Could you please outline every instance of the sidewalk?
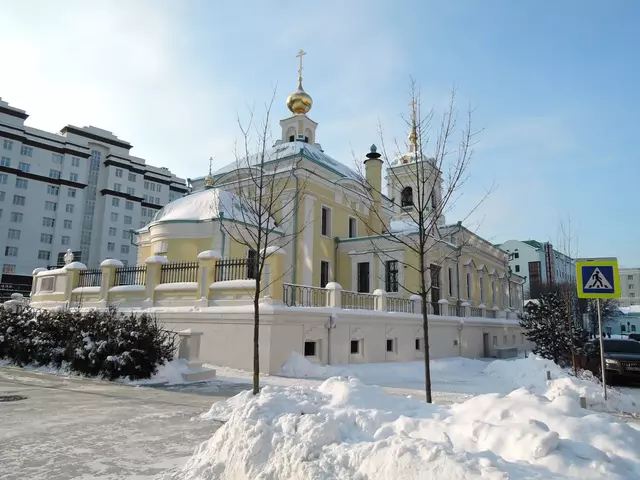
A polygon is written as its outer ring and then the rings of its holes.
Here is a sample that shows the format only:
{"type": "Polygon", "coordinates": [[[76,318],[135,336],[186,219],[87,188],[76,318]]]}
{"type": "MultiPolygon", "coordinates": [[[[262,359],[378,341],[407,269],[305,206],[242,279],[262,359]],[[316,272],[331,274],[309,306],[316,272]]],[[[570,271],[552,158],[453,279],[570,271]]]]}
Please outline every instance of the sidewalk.
{"type": "Polygon", "coordinates": [[[131,387],[107,382],[30,372],[10,367],[0,367],[0,396],[23,396],[27,399],[12,401],[0,401],[0,476],[4,479],[54,479],[89,478],[113,479],[128,478],[144,479],[168,476],[175,467],[180,466],[189,458],[199,443],[210,438],[216,427],[213,423],[190,420],[209,409],[212,403],[236,394],[243,386],[222,384],[209,396],[150,388],[131,387]]]}

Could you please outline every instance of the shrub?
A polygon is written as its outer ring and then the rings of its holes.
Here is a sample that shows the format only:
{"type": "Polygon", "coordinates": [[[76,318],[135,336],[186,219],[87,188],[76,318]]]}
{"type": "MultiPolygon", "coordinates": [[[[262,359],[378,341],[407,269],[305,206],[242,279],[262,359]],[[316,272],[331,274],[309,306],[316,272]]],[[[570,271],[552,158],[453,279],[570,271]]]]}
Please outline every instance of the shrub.
{"type": "Polygon", "coordinates": [[[64,365],[72,372],[87,376],[100,376],[111,380],[127,376],[131,380],[149,378],[157,372],[158,366],[173,358],[175,350],[175,334],[162,329],[156,319],[147,314],[121,313],[114,309],[85,311],[73,310],[36,310],[26,307],[17,313],[0,307],[0,356],[19,366],[32,365],[50,365],[58,368],[64,365]]]}

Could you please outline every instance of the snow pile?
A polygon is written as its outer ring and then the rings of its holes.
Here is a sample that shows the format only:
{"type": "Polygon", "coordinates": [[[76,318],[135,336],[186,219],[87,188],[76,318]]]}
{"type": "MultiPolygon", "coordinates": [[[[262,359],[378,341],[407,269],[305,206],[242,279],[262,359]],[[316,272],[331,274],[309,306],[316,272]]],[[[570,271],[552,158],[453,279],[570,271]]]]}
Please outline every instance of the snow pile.
{"type": "Polygon", "coordinates": [[[582,396],[586,398],[588,407],[609,411],[622,411],[630,413],[640,413],[640,407],[632,397],[612,388],[608,389],[608,400],[605,406],[603,398],[602,387],[598,379],[588,372],[583,372],[577,377],[573,376],[570,372],[557,366],[553,361],[544,359],[534,355],[516,360],[496,360],[487,366],[484,373],[500,379],[507,386],[514,389],[522,387],[536,394],[541,395],[553,400],[561,396],[568,396],[575,400],[582,396]],[[551,380],[547,381],[547,370],[551,375],[551,380]]]}
{"type": "MultiPolygon", "coordinates": [[[[329,372],[331,368],[330,366],[322,366],[311,362],[297,352],[293,351],[289,359],[281,368],[279,375],[287,377],[300,378],[324,378],[330,376],[329,372]]],[[[336,372],[334,375],[338,375],[336,372]]]]}
{"type": "Polygon", "coordinates": [[[163,383],[164,384],[173,385],[186,383],[182,375],[184,373],[189,371],[187,360],[178,358],[176,358],[159,366],[158,367],[158,371],[149,379],[132,380],[124,379],[115,380],[121,383],[132,385],[150,385],[163,383]]]}
{"type": "Polygon", "coordinates": [[[343,380],[332,378],[315,388],[265,386],[257,397],[246,391],[226,401],[214,404],[204,419],[225,421],[209,441],[202,444],[178,476],[185,479],[270,479],[287,480],[356,479],[360,480],[387,479],[401,480],[435,478],[442,480],[482,478],[492,480],[535,478],[552,479],[604,479],[615,480],[640,478],[640,455],[636,447],[640,442],[640,432],[608,416],[580,409],[576,401],[564,395],[552,400],[519,389],[506,396],[495,394],[482,395],[450,407],[431,405],[385,393],[380,387],[363,385],[358,379],[343,380]]]}

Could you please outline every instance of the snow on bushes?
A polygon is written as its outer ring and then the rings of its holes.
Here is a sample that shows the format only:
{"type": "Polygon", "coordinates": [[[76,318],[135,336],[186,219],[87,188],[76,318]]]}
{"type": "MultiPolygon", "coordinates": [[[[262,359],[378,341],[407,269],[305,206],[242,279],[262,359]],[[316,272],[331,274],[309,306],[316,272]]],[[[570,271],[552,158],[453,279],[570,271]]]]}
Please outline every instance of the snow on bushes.
{"type": "Polygon", "coordinates": [[[228,479],[251,478],[289,480],[319,479],[400,480],[432,478],[442,480],[481,478],[491,480],[536,478],[545,479],[625,479],[640,478],[640,432],[628,425],[609,416],[581,409],[574,399],[564,396],[551,400],[519,388],[505,397],[498,394],[479,395],[463,403],[450,406],[429,405],[419,401],[390,395],[379,387],[363,385],[359,380],[330,378],[317,388],[283,387],[265,386],[257,396],[244,392],[224,402],[215,403],[203,419],[225,421],[208,442],[202,444],[177,478],[186,479],[228,479]]]}
{"type": "Polygon", "coordinates": [[[174,357],[174,333],[163,330],[153,317],[146,314],[138,315],[133,313],[125,314],[112,309],[104,311],[94,310],[87,311],[71,310],[36,310],[28,308],[15,312],[0,307],[0,359],[5,359],[19,366],[33,365],[59,368],[63,366],[71,372],[87,376],[102,377],[112,380],[118,378],[128,378],[132,380],[149,378],[158,371],[158,367],[174,357]]]}

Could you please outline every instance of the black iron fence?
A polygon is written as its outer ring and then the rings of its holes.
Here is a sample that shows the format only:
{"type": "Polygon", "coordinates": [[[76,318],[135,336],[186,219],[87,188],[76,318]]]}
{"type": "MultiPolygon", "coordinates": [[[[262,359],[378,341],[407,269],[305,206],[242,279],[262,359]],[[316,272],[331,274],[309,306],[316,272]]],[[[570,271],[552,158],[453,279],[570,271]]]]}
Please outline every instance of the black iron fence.
{"type": "Polygon", "coordinates": [[[89,269],[80,271],[79,280],[79,287],[85,287],[100,286],[101,284],[102,273],[101,269],[89,269]]]}
{"type": "Polygon", "coordinates": [[[169,283],[198,282],[198,272],[199,266],[197,262],[172,262],[174,263],[163,264],[161,268],[161,274],[160,283],[162,284],[169,283]]]}
{"type": "Polygon", "coordinates": [[[146,266],[133,266],[131,267],[125,267],[117,268],[116,271],[114,286],[130,285],[146,285],[146,266]]]}
{"type": "Polygon", "coordinates": [[[221,259],[216,262],[214,272],[214,282],[222,281],[237,280],[252,279],[256,279],[257,275],[258,266],[256,261],[252,259],[242,258],[237,258],[233,259],[221,259]]]}
{"type": "Polygon", "coordinates": [[[298,285],[288,284],[283,284],[283,301],[286,306],[295,307],[323,307],[327,306],[328,290],[324,288],[318,287],[298,285]]]}

